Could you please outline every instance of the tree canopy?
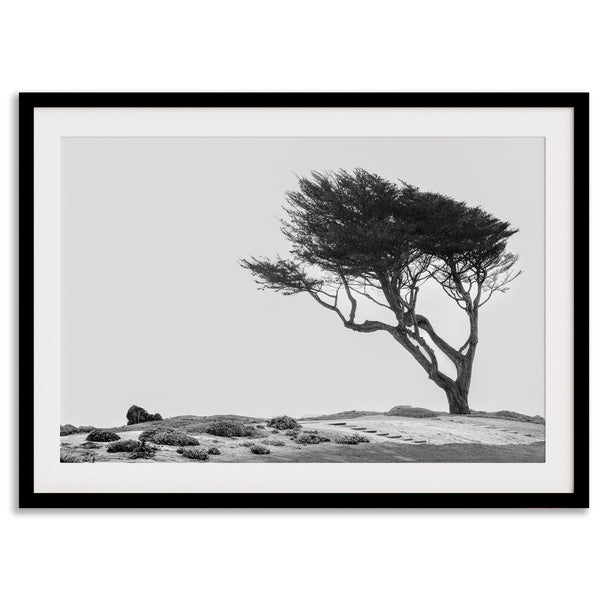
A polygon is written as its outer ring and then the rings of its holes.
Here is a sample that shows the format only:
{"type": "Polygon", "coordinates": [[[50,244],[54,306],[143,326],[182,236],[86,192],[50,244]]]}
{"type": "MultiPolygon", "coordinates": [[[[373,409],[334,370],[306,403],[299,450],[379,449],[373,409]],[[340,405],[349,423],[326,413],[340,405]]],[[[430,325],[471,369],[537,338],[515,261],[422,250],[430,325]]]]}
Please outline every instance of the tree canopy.
{"type": "Polygon", "coordinates": [[[449,389],[466,399],[477,338],[478,312],[496,292],[505,292],[510,284],[521,272],[514,269],[518,256],[506,250],[508,240],[518,230],[479,207],[469,206],[446,195],[423,191],[404,182],[396,184],[363,169],[350,172],[343,170],[331,173],[312,172],[310,177],[299,178],[298,190],[288,192],[282,231],[291,244],[290,258],[255,258],[241,260],[241,265],[251,271],[260,286],[287,294],[307,293],[321,305],[337,314],[347,328],[360,332],[387,331],[418,361],[432,379],[449,394],[449,389]],[[428,319],[416,312],[419,288],[427,281],[436,282],[469,317],[469,336],[461,348],[454,348],[439,336],[428,319]],[[393,316],[392,323],[372,320],[356,321],[359,300],[376,304],[389,310],[393,316]],[[440,371],[435,349],[444,353],[456,365],[457,375],[456,381],[440,371]]]}

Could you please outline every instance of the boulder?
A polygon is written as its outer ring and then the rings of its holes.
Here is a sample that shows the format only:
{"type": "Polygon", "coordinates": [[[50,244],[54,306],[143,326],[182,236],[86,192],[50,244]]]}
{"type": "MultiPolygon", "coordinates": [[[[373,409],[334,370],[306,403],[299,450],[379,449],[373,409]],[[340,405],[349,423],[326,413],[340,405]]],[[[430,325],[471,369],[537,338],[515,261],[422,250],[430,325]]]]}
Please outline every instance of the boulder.
{"type": "Polygon", "coordinates": [[[132,405],[128,410],[126,414],[127,421],[127,425],[131,425],[141,423],[152,421],[162,421],[162,417],[159,413],[153,414],[148,413],[144,408],[134,405],[132,405]]]}

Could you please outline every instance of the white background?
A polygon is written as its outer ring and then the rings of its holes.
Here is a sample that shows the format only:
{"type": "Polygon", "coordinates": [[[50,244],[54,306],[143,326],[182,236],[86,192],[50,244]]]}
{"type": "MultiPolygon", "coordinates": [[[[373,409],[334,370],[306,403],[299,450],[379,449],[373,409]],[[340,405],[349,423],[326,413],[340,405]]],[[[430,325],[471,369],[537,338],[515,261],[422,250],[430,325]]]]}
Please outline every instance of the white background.
{"type": "MultiPolygon", "coordinates": [[[[333,90],[453,91],[592,91],[592,165],[598,130],[594,117],[600,99],[600,77],[595,60],[599,52],[593,3],[504,2],[500,4],[473,2],[238,2],[104,2],[100,4],[56,1],[51,3],[22,1],[4,10],[0,20],[0,84],[2,88],[1,203],[2,347],[2,493],[0,508],[2,587],[8,597],[113,598],[199,596],[230,598],[380,597],[457,598],[539,598],[592,597],[598,593],[597,554],[600,516],[594,508],[588,511],[319,511],[154,512],[52,511],[16,512],[16,420],[14,339],[15,295],[9,291],[15,280],[16,91],[333,90]]],[[[597,462],[597,411],[592,407],[592,469],[597,462]]],[[[593,319],[592,365],[596,355],[598,323],[593,319]]],[[[592,269],[597,268],[598,242],[592,241],[592,269]]],[[[592,504],[596,499],[597,481],[592,476],[592,504]]],[[[597,393],[597,375],[593,376],[591,398],[597,393]]],[[[598,210],[592,209],[592,219],[597,231],[598,210]]]]}

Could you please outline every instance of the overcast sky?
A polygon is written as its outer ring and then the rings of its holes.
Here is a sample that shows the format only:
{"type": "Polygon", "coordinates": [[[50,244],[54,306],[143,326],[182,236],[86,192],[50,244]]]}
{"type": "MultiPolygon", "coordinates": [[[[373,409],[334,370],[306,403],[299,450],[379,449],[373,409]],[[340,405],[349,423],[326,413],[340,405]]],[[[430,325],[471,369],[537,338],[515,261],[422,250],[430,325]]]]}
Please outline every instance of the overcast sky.
{"type": "MultiPolygon", "coordinates": [[[[65,138],[62,142],[62,391],[61,422],[102,426],[123,424],[127,408],[134,403],[164,415],[233,413],[256,416],[321,414],[350,409],[383,411],[401,403],[447,411],[446,394],[434,385],[413,358],[385,333],[360,334],[344,329],[338,318],[303,295],[288,297],[257,289],[249,273],[238,266],[240,257],[283,254],[289,249],[278,228],[286,191],[296,187],[297,177],[315,170],[362,167],[392,180],[404,180],[425,190],[443,193],[473,205],[479,205],[521,230],[509,242],[509,249],[521,255],[519,263],[524,272],[508,293],[495,296],[480,312],[480,338],[471,387],[470,407],[482,410],[508,409],[544,415],[544,143],[542,138],[65,138]]],[[[467,316],[444,294],[432,289],[423,294],[420,312],[430,317],[434,326],[458,346],[467,337],[467,316]]]]}

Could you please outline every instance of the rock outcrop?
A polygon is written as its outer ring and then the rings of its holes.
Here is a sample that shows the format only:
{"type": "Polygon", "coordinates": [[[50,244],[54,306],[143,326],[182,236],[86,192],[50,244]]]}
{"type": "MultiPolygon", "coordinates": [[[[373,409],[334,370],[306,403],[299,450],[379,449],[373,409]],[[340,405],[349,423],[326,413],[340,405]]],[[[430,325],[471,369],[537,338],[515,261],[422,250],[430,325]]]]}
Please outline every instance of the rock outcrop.
{"type": "Polygon", "coordinates": [[[131,425],[141,423],[152,421],[161,421],[162,417],[159,413],[153,414],[147,412],[144,408],[134,405],[132,405],[128,410],[126,414],[127,421],[127,425],[131,425]]]}

